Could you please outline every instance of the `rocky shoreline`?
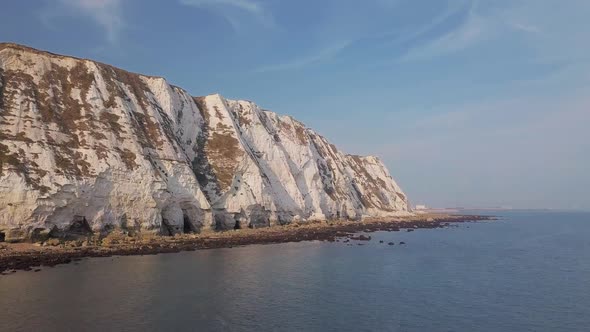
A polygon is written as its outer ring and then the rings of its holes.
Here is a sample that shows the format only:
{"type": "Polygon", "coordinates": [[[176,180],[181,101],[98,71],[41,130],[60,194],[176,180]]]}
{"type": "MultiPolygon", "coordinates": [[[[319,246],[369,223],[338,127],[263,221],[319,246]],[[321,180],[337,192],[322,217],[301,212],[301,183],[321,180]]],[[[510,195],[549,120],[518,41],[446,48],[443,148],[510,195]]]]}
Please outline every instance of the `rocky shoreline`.
{"type": "Polygon", "coordinates": [[[187,234],[172,236],[160,236],[136,234],[132,236],[124,233],[114,232],[106,236],[68,241],[51,239],[43,243],[18,243],[14,244],[0,243],[0,274],[14,273],[18,270],[32,270],[39,271],[40,266],[52,267],[59,264],[65,264],[87,257],[99,257],[158,254],[204,249],[223,248],[253,244],[263,244],[310,241],[346,242],[349,246],[351,241],[370,241],[371,237],[360,232],[369,233],[379,231],[411,231],[422,228],[444,228],[456,223],[496,220],[494,216],[462,215],[435,215],[430,214],[403,218],[392,218],[388,220],[368,220],[361,222],[344,221],[308,224],[295,224],[259,229],[248,229],[198,234],[187,234]]]}

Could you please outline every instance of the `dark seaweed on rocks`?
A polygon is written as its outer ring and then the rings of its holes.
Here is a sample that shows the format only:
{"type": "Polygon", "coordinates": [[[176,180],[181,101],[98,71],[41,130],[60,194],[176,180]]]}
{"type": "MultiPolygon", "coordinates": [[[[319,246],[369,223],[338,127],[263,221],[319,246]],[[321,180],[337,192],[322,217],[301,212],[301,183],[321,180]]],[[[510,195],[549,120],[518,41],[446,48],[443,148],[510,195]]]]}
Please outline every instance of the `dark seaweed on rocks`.
{"type": "MultiPolygon", "coordinates": [[[[355,235],[359,232],[396,231],[403,229],[427,229],[448,227],[452,223],[459,223],[490,220],[497,220],[493,216],[452,215],[428,219],[396,221],[378,221],[362,223],[354,222],[304,225],[299,227],[287,226],[279,226],[262,230],[243,230],[222,232],[204,236],[190,235],[184,235],[172,237],[152,237],[144,238],[137,236],[105,237],[95,245],[89,244],[89,241],[78,240],[66,242],[51,239],[46,242],[59,247],[48,250],[30,250],[26,251],[10,250],[10,244],[0,249],[0,274],[12,270],[29,270],[33,267],[40,266],[54,266],[58,264],[64,264],[85,257],[106,257],[116,255],[139,255],[180,252],[202,249],[227,248],[252,244],[265,244],[308,241],[324,241],[335,242],[342,238],[346,239],[342,243],[353,241],[371,241],[371,236],[363,235],[355,235]]],[[[85,231],[84,222],[81,218],[76,225],[76,234],[85,231]]],[[[395,245],[392,241],[388,245],[395,245]]]]}

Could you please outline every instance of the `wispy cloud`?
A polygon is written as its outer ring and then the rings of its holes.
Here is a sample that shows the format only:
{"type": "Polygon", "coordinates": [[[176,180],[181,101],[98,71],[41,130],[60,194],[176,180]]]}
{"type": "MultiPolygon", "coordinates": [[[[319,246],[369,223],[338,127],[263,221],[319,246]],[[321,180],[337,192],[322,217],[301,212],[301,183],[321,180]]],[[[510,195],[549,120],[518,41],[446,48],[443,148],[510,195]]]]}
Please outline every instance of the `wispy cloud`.
{"type": "Polygon", "coordinates": [[[509,24],[516,29],[519,30],[531,33],[539,33],[541,30],[536,26],[525,23],[519,22],[513,22],[509,24]]]}
{"type": "Polygon", "coordinates": [[[334,58],[339,53],[352,44],[352,41],[345,41],[343,42],[337,43],[322,49],[312,54],[292,59],[286,62],[262,66],[256,69],[255,72],[260,73],[289,70],[300,69],[307,66],[324,61],[334,58]]]}
{"type": "Polygon", "coordinates": [[[478,46],[495,38],[504,42],[518,37],[525,38],[520,40],[522,46],[538,48],[537,56],[550,57],[549,54],[557,54],[564,51],[570,57],[575,49],[586,55],[587,48],[580,38],[584,30],[579,24],[580,20],[579,16],[584,15],[589,11],[588,4],[578,5],[577,13],[571,11],[577,6],[567,4],[559,11],[554,11],[550,1],[524,0],[495,8],[481,8],[479,1],[472,0],[470,9],[463,22],[444,34],[425,43],[412,47],[395,62],[403,61],[425,60],[452,54],[478,46]],[[554,47],[558,44],[568,44],[567,47],[554,47]],[[569,24],[562,24],[559,22],[567,21],[569,16],[569,24]],[[522,34],[513,34],[518,31],[522,34]]]}
{"type": "Polygon", "coordinates": [[[422,60],[434,57],[448,54],[465,49],[483,40],[491,33],[490,24],[487,18],[480,15],[476,12],[476,2],[473,2],[471,8],[463,22],[456,28],[439,37],[424,44],[411,49],[403,56],[399,59],[403,61],[422,60]]]}
{"type": "Polygon", "coordinates": [[[227,20],[230,25],[238,32],[243,27],[244,15],[248,15],[249,17],[254,19],[261,24],[268,27],[273,27],[275,24],[272,13],[263,5],[259,2],[252,0],[179,0],[181,4],[201,8],[206,8],[214,11],[227,20]]]}
{"type": "Polygon", "coordinates": [[[81,15],[90,18],[104,30],[106,34],[106,39],[111,43],[116,43],[119,39],[120,32],[121,32],[125,25],[123,18],[121,7],[122,0],[59,0],[59,3],[67,10],[64,12],[52,9],[50,16],[71,15],[81,15]]]}
{"type": "MultiPolygon", "coordinates": [[[[360,43],[373,43],[377,41],[382,44],[384,40],[388,40],[383,44],[393,45],[401,44],[415,39],[429,32],[446,21],[452,16],[465,9],[469,8],[470,0],[457,0],[450,1],[445,9],[426,23],[412,28],[392,31],[371,31],[365,32],[343,33],[340,28],[335,32],[330,29],[325,29],[333,33],[323,36],[323,44],[328,46],[313,51],[309,54],[289,60],[285,62],[263,66],[256,69],[257,73],[299,69],[313,64],[332,59],[349,48],[360,43]]],[[[374,0],[374,10],[390,11],[396,8],[403,0],[374,0]]],[[[354,20],[354,17],[349,17],[345,15],[338,18],[349,20],[354,20]]],[[[367,3],[362,5],[366,7],[367,3]]]]}
{"type": "Polygon", "coordinates": [[[262,6],[258,3],[251,0],[181,0],[181,3],[189,5],[201,6],[214,5],[218,4],[221,5],[226,5],[233,6],[257,15],[261,14],[263,11],[262,6]]]}
{"type": "Polygon", "coordinates": [[[376,147],[378,153],[388,162],[397,166],[398,176],[403,183],[404,175],[412,177],[411,186],[406,189],[411,197],[445,206],[459,204],[474,204],[474,198],[485,204],[499,205],[508,204],[523,207],[556,207],[588,207],[588,201],[574,193],[585,193],[590,180],[586,171],[590,164],[586,151],[590,148],[590,134],[584,127],[590,121],[588,85],[571,91],[540,96],[535,93],[504,99],[491,99],[480,103],[443,106],[447,112],[419,117],[415,123],[405,123],[398,130],[397,137],[376,147]],[[477,196],[473,197],[473,189],[477,187],[477,196]]]}
{"type": "Polygon", "coordinates": [[[397,44],[403,43],[414,40],[419,37],[420,37],[438,27],[447,21],[453,16],[464,10],[469,9],[471,3],[467,0],[458,0],[449,2],[446,8],[440,13],[431,19],[425,24],[404,30],[400,33],[398,32],[399,37],[391,40],[390,43],[397,44]]]}

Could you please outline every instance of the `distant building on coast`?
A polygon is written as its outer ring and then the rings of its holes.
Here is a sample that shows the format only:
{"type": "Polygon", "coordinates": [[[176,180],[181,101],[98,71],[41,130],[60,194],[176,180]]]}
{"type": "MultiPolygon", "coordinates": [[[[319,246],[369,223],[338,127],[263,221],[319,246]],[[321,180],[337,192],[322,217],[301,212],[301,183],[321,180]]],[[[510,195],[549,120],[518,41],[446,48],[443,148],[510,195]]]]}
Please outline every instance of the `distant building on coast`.
{"type": "Polygon", "coordinates": [[[415,210],[426,210],[427,208],[427,206],[425,205],[416,205],[414,209],[415,210]]]}

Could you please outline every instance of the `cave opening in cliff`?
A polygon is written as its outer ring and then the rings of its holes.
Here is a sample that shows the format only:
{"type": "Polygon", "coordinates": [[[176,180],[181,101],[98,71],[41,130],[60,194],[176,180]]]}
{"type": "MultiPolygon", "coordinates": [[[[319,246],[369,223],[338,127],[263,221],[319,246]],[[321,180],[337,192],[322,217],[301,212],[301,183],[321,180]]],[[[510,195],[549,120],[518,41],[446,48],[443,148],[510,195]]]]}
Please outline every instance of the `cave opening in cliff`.
{"type": "Polygon", "coordinates": [[[237,220],[235,221],[234,230],[238,230],[241,229],[241,224],[240,220],[237,220]]]}
{"type": "Polygon", "coordinates": [[[166,219],[162,219],[161,226],[161,234],[165,236],[172,236],[174,232],[172,226],[170,225],[166,219]]]}
{"type": "Polygon", "coordinates": [[[5,240],[5,234],[4,232],[0,232],[0,242],[4,242],[5,240]]]}
{"type": "Polygon", "coordinates": [[[196,232],[195,228],[186,212],[184,212],[183,215],[183,232],[186,234],[190,233],[194,233],[196,232]]]}
{"type": "Polygon", "coordinates": [[[87,235],[92,234],[92,229],[84,216],[74,216],[74,218],[68,228],[68,233],[80,235],[87,235]]]}

